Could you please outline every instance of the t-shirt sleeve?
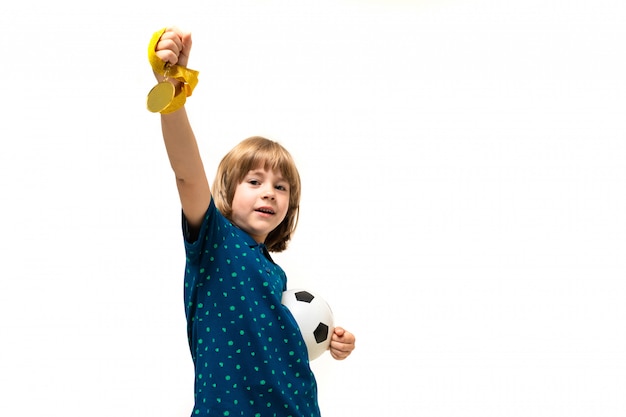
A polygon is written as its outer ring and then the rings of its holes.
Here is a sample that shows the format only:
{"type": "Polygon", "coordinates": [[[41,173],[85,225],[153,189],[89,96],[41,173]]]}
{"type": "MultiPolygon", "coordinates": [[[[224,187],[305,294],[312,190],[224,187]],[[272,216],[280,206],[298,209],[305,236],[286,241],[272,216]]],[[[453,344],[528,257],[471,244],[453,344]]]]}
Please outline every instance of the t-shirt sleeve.
{"type": "Polygon", "coordinates": [[[217,209],[212,198],[211,199],[209,206],[199,227],[192,227],[188,222],[183,212],[182,215],[182,230],[187,257],[191,259],[195,258],[204,251],[204,247],[208,241],[212,241],[215,236],[208,236],[212,233],[215,233],[218,229],[216,225],[219,217],[217,209]]]}

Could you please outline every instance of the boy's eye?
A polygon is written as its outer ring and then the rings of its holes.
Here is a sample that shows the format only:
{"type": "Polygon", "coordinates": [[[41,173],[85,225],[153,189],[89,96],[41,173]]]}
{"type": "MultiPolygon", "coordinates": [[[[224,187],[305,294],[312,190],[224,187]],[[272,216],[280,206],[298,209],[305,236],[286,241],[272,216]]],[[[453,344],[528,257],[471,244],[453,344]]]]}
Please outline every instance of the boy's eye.
{"type": "Polygon", "coordinates": [[[287,191],[287,187],[283,185],[278,185],[277,187],[276,185],[276,189],[283,191],[287,191]]]}

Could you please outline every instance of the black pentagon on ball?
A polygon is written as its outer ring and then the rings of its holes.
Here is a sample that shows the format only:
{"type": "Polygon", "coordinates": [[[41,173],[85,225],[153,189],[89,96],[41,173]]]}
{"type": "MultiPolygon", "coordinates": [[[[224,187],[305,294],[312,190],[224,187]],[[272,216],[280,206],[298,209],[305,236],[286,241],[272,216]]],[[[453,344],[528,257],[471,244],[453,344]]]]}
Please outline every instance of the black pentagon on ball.
{"type": "Polygon", "coordinates": [[[327,339],[329,327],[325,324],[320,322],[314,332],[314,336],[317,343],[321,343],[323,342],[327,339]]]}
{"type": "Polygon", "coordinates": [[[306,291],[299,291],[295,293],[296,300],[304,302],[309,303],[315,298],[314,295],[306,291]]]}

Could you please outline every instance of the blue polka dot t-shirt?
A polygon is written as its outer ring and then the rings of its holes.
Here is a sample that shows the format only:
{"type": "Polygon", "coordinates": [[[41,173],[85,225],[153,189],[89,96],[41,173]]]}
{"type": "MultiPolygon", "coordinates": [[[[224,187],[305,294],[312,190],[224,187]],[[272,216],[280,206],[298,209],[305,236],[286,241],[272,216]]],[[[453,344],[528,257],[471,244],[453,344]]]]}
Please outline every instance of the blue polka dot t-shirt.
{"type": "Polygon", "coordinates": [[[186,264],[184,296],[189,344],[195,368],[195,405],[192,415],[263,417],[268,416],[316,417],[320,415],[317,399],[317,385],[309,364],[306,347],[293,317],[281,303],[282,292],[286,289],[286,276],[282,268],[273,262],[264,245],[257,242],[223,216],[211,202],[197,237],[190,235],[183,215],[183,233],[185,237],[186,264]]]}

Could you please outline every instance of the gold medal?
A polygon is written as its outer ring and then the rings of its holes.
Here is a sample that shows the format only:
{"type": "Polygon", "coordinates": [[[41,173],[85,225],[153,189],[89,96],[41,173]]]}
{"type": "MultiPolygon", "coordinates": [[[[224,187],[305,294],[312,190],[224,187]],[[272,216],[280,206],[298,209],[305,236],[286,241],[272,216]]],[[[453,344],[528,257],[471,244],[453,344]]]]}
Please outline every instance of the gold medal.
{"type": "Polygon", "coordinates": [[[147,99],[147,107],[150,112],[160,112],[163,110],[173,101],[175,93],[175,89],[173,85],[168,81],[162,81],[152,88],[148,94],[147,99]]]}
{"type": "Polygon", "coordinates": [[[174,99],[175,93],[175,88],[168,80],[171,67],[170,63],[166,63],[164,70],[164,79],[151,89],[147,97],[147,107],[150,112],[160,112],[167,108],[171,104],[174,99]]]}

